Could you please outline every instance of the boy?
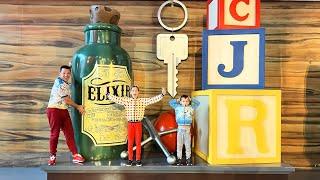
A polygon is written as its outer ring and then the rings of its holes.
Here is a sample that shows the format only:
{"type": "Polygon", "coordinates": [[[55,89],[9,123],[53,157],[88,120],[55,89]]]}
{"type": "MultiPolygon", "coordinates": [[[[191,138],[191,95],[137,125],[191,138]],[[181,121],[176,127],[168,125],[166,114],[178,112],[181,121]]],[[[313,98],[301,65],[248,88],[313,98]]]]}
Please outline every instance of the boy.
{"type": "Polygon", "coordinates": [[[135,139],[136,149],[136,166],[142,166],[141,159],[141,148],[142,126],[142,122],[141,122],[144,116],[145,107],[151,104],[155,103],[159,101],[163,98],[166,93],[166,89],[162,88],[162,93],[159,95],[155,96],[151,98],[138,98],[139,94],[139,89],[137,86],[133,86],[130,91],[131,98],[125,97],[119,97],[109,94],[107,94],[108,98],[112,101],[116,103],[124,106],[126,110],[126,117],[128,121],[128,161],[127,166],[132,166],[133,162],[133,144],[135,139]]]}
{"type": "Polygon", "coordinates": [[[84,159],[78,152],[75,144],[74,133],[71,120],[69,114],[68,110],[68,106],[70,105],[78,110],[82,115],[84,112],[84,107],[75,103],[70,97],[70,86],[68,82],[70,78],[71,74],[71,67],[66,65],[62,65],[60,69],[59,77],[56,79],[52,88],[50,97],[47,109],[47,115],[49,123],[50,129],[50,157],[47,165],[55,165],[56,161],[56,157],[57,147],[60,131],[61,128],[66,138],[66,142],[72,154],[73,160],[71,160],[75,163],[81,163],[85,161],[84,159]]]}
{"type": "Polygon", "coordinates": [[[188,166],[192,166],[191,155],[191,135],[190,130],[192,122],[192,118],[194,110],[195,109],[199,106],[200,102],[193,98],[192,102],[190,97],[186,95],[182,95],[179,99],[173,99],[169,101],[169,105],[173,108],[174,108],[176,117],[176,121],[178,125],[177,140],[177,165],[182,165],[182,152],[183,144],[185,145],[186,153],[186,162],[188,166]]]}

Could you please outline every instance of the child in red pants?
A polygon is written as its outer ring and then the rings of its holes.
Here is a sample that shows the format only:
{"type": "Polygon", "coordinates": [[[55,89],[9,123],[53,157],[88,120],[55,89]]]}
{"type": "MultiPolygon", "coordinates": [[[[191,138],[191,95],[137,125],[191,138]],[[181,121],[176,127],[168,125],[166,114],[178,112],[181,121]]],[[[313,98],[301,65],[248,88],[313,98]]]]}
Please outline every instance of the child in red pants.
{"type": "Polygon", "coordinates": [[[50,157],[48,161],[48,165],[55,165],[56,161],[57,146],[60,132],[60,128],[62,130],[65,136],[67,145],[73,156],[73,163],[81,163],[85,161],[84,159],[78,152],[75,144],[74,133],[71,121],[68,110],[69,104],[75,108],[82,114],[84,113],[84,107],[75,103],[70,97],[70,86],[68,82],[70,78],[71,74],[71,70],[70,66],[62,65],[60,69],[59,77],[56,79],[52,88],[47,110],[47,115],[50,127],[50,157]]]}
{"type": "Polygon", "coordinates": [[[127,166],[132,166],[133,160],[133,144],[135,139],[136,149],[136,166],[142,166],[141,159],[141,148],[142,126],[142,122],[141,122],[144,116],[145,107],[151,104],[155,103],[159,101],[163,98],[166,93],[166,89],[162,88],[162,94],[155,96],[151,98],[138,98],[139,93],[139,89],[137,86],[133,86],[130,91],[130,94],[132,98],[124,97],[119,97],[108,94],[107,95],[110,100],[116,102],[114,103],[120,104],[124,106],[126,110],[126,117],[128,121],[128,161],[127,166]]]}

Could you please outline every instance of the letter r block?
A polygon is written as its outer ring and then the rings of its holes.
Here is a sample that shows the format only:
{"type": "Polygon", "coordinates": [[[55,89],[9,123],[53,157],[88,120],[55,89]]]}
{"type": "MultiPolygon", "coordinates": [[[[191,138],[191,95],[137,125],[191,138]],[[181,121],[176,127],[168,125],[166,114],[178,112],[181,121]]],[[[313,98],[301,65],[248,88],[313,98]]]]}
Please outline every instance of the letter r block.
{"type": "Polygon", "coordinates": [[[207,27],[209,30],[220,29],[243,29],[260,28],[260,0],[207,0],[207,27]]]}
{"type": "Polygon", "coordinates": [[[256,89],[260,89],[264,88],[264,69],[265,47],[265,32],[263,28],[258,29],[227,30],[206,30],[203,32],[202,51],[202,89],[256,89]]]}
{"type": "Polygon", "coordinates": [[[194,149],[196,154],[208,161],[209,164],[235,164],[258,163],[281,163],[281,90],[203,90],[193,92],[192,97],[200,101],[201,105],[196,109],[194,125],[195,125],[195,138],[194,149]]]}

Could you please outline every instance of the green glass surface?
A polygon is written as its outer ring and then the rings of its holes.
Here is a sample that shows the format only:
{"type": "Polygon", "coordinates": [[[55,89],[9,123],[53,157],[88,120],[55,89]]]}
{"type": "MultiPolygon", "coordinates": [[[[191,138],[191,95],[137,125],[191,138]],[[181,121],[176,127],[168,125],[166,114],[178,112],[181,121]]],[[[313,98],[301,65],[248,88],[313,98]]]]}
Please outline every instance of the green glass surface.
{"type": "MultiPolygon", "coordinates": [[[[127,52],[120,47],[120,42],[121,30],[117,25],[102,23],[87,24],[84,29],[85,40],[85,44],[74,54],[72,62],[72,84],[71,88],[72,92],[72,99],[78,104],[82,104],[82,78],[86,77],[93,69],[96,63],[109,65],[110,64],[126,66],[131,79],[131,83],[133,82],[132,67],[130,58],[127,52]]],[[[120,153],[124,150],[126,150],[126,145],[106,146],[95,146],[92,140],[86,135],[81,132],[81,116],[73,107],[71,113],[77,147],[80,153],[88,160],[101,160],[116,159],[120,158],[120,153]]]]}

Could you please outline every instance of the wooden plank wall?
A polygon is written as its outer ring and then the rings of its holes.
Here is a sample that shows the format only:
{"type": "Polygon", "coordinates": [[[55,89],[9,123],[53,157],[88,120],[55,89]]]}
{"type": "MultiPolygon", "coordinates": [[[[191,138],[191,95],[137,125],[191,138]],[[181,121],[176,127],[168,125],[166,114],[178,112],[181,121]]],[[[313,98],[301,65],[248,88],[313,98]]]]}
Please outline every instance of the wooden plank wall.
{"type": "MultiPolygon", "coordinates": [[[[83,26],[89,22],[89,7],[93,4],[103,4],[108,5],[120,11],[121,15],[119,26],[123,29],[122,38],[122,47],[127,50],[133,61],[135,84],[141,87],[142,95],[149,96],[159,93],[162,86],[166,86],[166,67],[162,61],[157,60],[155,53],[155,40],[157,33],[167,33],[159,24],[156,15],[159,7],[163,1],[115,1],[63,0],[0,0],[0,166],[21,166],[37,165],[45,163],[47,158],[49,129],[45,113],[48,98],[53,81],[57,75],[59,65],[68,64],[73,54],[83,43],[83,26]]],[[[320,160],[320,103],[320,14],[320,2],[297,2],[263,1],[261,7],[261,26],[266,28],[266,88],[272,88],[281,89],[283,93],[282,110],[282,161],[297,167],[307,167],[320,160]]],[[[205,26],[206,12],[206,1],[183,1],[189,9],[189,17],[188,24],[178,33],[186,33],[189,37],[189,59],[179,64],[179,81],[178,94],[188,94],[192,91],[201,89],[201,33],[205,26]]],[[[166,8],[162,15],[165,23],[175,25],[182,21],[183,13],[179,8],[166,8]]],[[[156,115],[169,109],[167,104],[170,97],[166,97],[162,102],[148,108],[147,115],[156,115]]],[[[62,137],[58,151],[66,152],[67,148],[62,137]]]]}

